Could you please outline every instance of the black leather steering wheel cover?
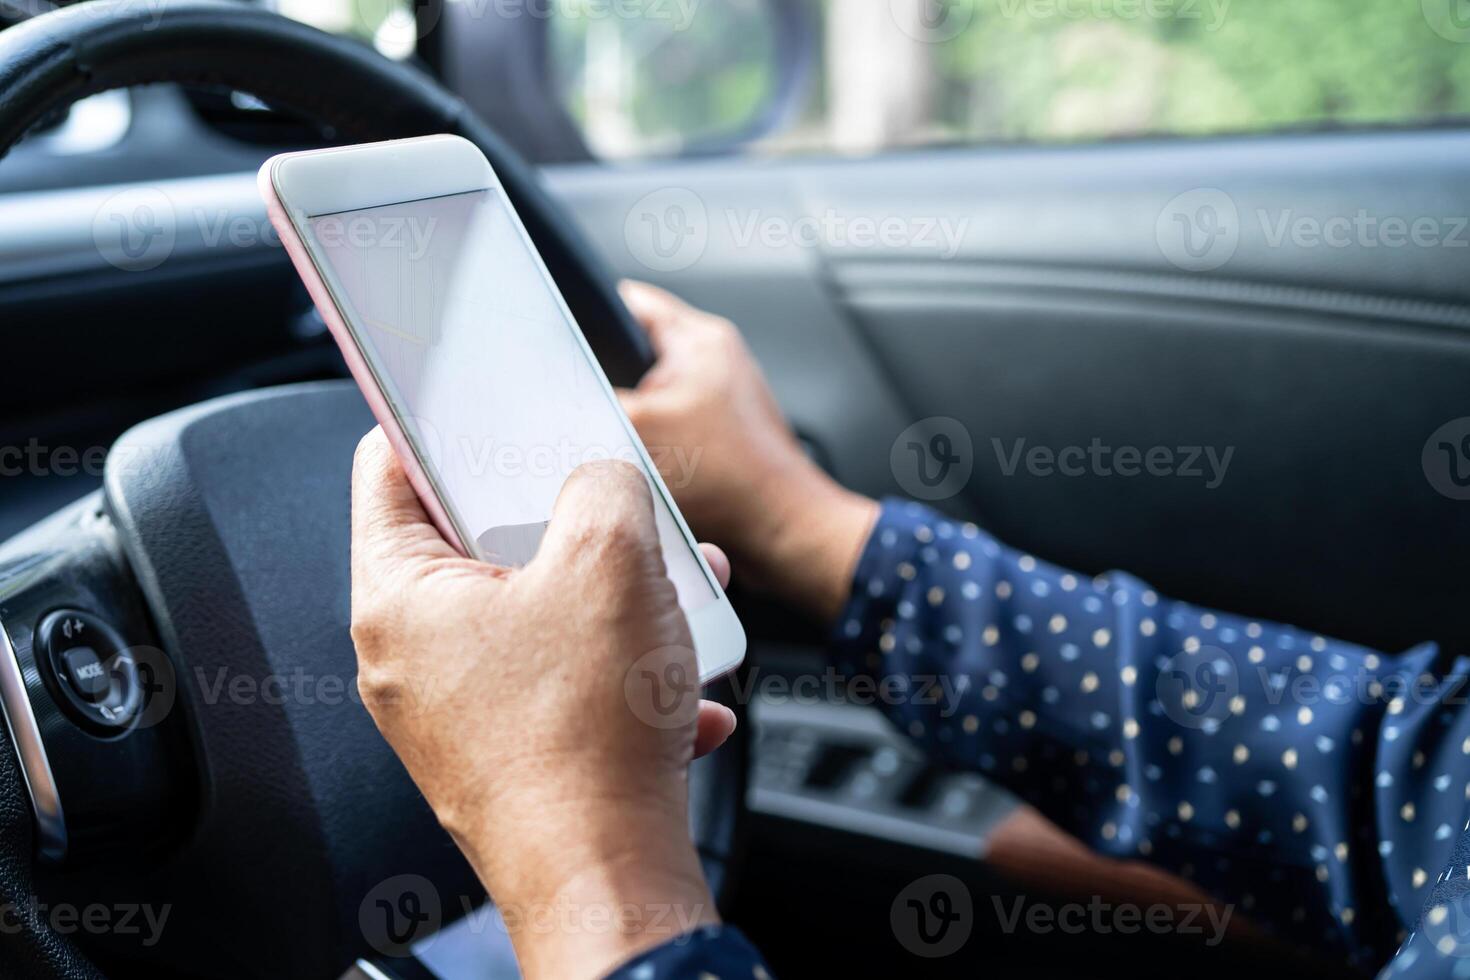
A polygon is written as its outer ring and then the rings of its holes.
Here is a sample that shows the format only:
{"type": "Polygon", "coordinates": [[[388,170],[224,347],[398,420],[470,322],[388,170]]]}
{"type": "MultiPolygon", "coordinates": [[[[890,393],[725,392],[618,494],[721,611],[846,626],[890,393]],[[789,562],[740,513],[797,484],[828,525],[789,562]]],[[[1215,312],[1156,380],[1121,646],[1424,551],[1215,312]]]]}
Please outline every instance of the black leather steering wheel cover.
{"type": "Polygon", "coordinates": [[[66,980],[102,980],[102,974],[82,955],[71,941],[57,933],[36,904],[36,891],[32,865],[34,854],[32,804],[15,753],[8,746],[0,748],[0,907],[4,912],[7,935],[0,944],[0,976],[19,979],[60,977],[66,980]]]}
{"type": "Polygon", "coordinates": [[[47,115],[87,95],[142,84],[164,82],[237,89],[336,129],[348,141],[372,141],[441,133],[462,135],[484,150],[611,381],[622,386],[635,383],[653,360],[649,343],[617,295],[612,276],[560,208],[550,200],[532,169],[459,99],[417,68],[385,58],[355,40],[333,36],[263,9],[222,0],[93,0],[49,13],[0,32],[0,157],[47,115]]]}

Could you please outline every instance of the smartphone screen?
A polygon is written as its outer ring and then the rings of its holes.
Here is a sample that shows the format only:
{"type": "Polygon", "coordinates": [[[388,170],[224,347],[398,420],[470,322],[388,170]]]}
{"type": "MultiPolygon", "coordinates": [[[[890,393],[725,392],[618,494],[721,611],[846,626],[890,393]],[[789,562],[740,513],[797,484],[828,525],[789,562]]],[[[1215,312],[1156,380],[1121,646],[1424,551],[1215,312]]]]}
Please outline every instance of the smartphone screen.
{"type": "MultiPolygon", "coordinates": [[[[650,477],[649,466],[606,381],[541,266],[500,188],[488,189],[308,218],[308,228],[320,261],[335,281],[338,304],[364,356],[471,554],[486,561],[518,568],[534,557],[565,479],[581,463],[608,458],[630,461],[650,477]]],[[[719,597],[656,480],[649,479],[666,566],[683,608],[691,613],[719,597]]]]}

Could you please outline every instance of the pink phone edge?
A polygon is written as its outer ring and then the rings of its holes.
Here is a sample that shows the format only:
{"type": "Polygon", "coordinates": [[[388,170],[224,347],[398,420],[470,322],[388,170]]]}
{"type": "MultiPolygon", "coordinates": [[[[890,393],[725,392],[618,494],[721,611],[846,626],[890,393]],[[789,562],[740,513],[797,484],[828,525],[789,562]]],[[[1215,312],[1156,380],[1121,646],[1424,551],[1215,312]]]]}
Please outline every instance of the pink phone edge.
{"type": "Polygon", "coordinates": [[[349,370],[377,421],[384,431],[425,511],[446,541],[461,554],[470,557],[467,544],[461,538],[426,474],[343,318],[328,288],[307,251],[274,186],[273,171],[278,162],[290,153],[268,159],[258,173],[257,183],[271,222],[315,306],[342,353],[349,370]]]}

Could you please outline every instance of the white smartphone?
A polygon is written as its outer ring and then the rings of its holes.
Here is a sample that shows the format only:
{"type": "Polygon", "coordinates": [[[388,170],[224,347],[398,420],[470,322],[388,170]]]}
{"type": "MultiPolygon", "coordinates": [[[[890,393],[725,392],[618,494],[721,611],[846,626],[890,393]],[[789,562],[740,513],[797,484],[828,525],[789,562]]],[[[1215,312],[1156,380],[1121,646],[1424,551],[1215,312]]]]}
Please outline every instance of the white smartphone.
{"type": "Polygon", "coordinates": [[[666,567],[690,626],[702,683],[736,669],[747,645],[742,626],[483,153],[463,138],[447,135],[277,156],[262,166],[259,183],[274,226],[432,519],[450,542],[467,556],[514,567],[533,558],[562,485],[576,465],[595,459],[621,458],[640,466],[652,489],[666,567]]]}

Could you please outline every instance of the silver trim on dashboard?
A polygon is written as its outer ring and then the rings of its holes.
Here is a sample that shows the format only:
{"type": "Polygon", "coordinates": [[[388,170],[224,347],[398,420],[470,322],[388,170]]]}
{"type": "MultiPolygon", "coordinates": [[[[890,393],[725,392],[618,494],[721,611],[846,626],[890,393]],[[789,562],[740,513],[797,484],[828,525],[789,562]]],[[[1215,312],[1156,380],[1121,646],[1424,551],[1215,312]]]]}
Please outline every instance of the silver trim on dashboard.
{"type": "Polygon", "coordinates": [[[182,262],[202,257],[246,257],[276,254],[283,263],[287,261],[269,221],[253,172],[101,186],[0,194],[0,285],[95,272],[142,271],[162,265],[163,260],[182,262]],[[124,248],[123,234],[129,247],[145,247],[136,264],[124,248]]]}
{"type": "Polygon", "coordinates": [[[38,855],[51,860],[60,860],[67,851],[67,834],[58,790],[14,648],[4,624],[0,622],[0,703],[36,818],[38,855]]]}

